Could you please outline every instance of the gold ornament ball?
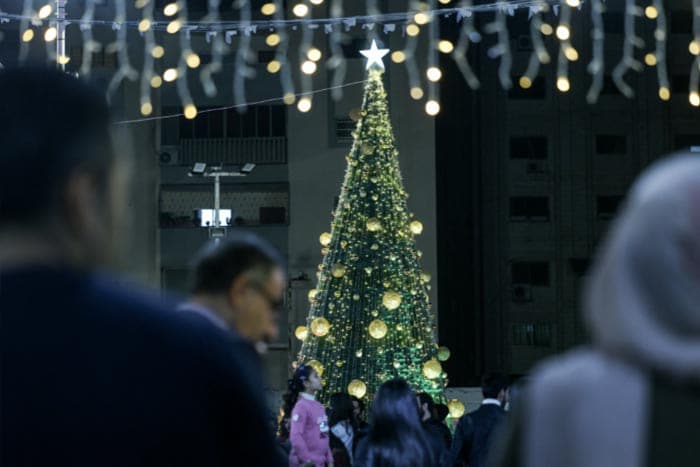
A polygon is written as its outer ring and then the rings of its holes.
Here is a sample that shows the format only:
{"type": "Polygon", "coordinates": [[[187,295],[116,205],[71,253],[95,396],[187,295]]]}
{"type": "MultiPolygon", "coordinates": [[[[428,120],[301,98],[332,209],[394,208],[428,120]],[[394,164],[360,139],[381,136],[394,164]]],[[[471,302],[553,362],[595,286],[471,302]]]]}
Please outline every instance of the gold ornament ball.
{"type": "Polygon", "coordinates": [[[330,324],[327,319],[323,318],[324,317],[320,317],[313,320],[311,324],[311,330],[313,334],[319,337],[323,337],[323,336],[327,335],[330,329],[330,324]]]}
{"type": "Polygon", "coordinates": [[[388,291],[383,294],[382,303],[389,311],[397,309],[400,305],[402,299],[400,294],[394,291],[388,291]]]}
{"type": "Polygon", "coordinates": [[[416,221],[412,221],[409,225],[410,230],[413,234],[418,235],[422,233],[423,229],[423,225],[420,221],[414,220],[416,221]]]}
{"type": "Polygon", "coordinates": [[[381,230],[381,222],[376,217],[372,217],[367,220],[366,225],[367,230],[371,232],[376,232],[380,230],[381,230]]]}
{"type": "Polygon", "coordinates": [[[360,399],[366,394],[367,389],[366,385],[363,381],[358,379],[353,379],[348,385],[347,389],[349,394],[360,399]]]}
{"type": "Polygon", "coordinates": [[[327,232],[323,232],[319,237],[320,244],[323,246],[327,246],[330,245],[331,241],[331,234],[327,232]]]}
{"type": "Polygon", "coordinates": [[[385,337],[387,333],[388,329],[386,324],[381,320],[378,319],[371,321],[368,327],[369,333],[373,338],[377,339],[381,339],[385,337]]]}
{"type": "Polygon", "coordinates": [[[449,413],[451,418],[459,418],[463,415],[465,411],[465,407],[463,403],[457,399],[453,399],[447,402],[449,413]]]}
{"type": "Polygon", "coordinates": [[[324,367],[319,361],[315,360],[311,360],[307,362],[306,361],[306,365],[312,367],[316,373],[320,376],[322,375],[324,371],[324,367]]]}
{"type": "Polygon", "coordinates": [[[442,371],[441,364],[434,358],[427,361],[423,364],[422,372],[424,376],[428,379],[433,379],[437,378],[441,375],[442,371]]]}
{"type": "Polygon", "coordinates": [[[429,283],[431,279],[431,274],[426,271],[423,271],[420,276],[423,283],[429,283]]]}
{"type": "Polygon", "coordinates": [[[331,275],[336,278],[341,278],[345,275],[346,271],[346,267],[342,264],[341,263],[337,263],[332,266],[331,275]]]}
{"type": "Polygon", "coordinates": [[[450,350],[446,346],[442,346],[438,348],[437,357],[438,360],[443,362],[449,359],[451,354],[450,350]]]}
{"type": "Polygon", "coordinates": [[[308,336],[309,329],[305,326],[298,326],[295,330],[295,337],[301,341],[304,341],[308,336]]]}
{"type": "Polygon", "coordinates": [[[309,302],[313,303],[317,295],[318,291],[317,289],[310,289],[308,293],[308,298],[309,302]]]}

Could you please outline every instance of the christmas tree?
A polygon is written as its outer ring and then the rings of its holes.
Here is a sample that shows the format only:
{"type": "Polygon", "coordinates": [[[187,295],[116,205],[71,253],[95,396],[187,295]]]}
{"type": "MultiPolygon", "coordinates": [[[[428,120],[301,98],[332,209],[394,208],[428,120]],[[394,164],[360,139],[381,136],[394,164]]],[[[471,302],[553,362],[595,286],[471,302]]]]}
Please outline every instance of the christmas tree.
{"type": "Polygon", "coordinates": [[[354,132],[354,141],[347,159],[347,168],[338,203],[331,225],[331,232],[320,234],[323,262],[319,266],[317,287],[309,292],[310,309],[306,326],[297,327],[296,334],[303,342],[297,361],[312,365],[321,375],[325,385],[318,398],[325,403],[334,392],[345,392],[371,400],[382,382],[398,377],[407,380],[414,390],[426,392],[441,400],[446,377],[439,362],[448,358],[449,350],[436,344],[436,330],[428,296],[430,275],[421,269],[420,262],[422,254],[416,247],[414,237],[422,232],[424,226],[407,211],[407,194],[403,186],[382,77],[383,67],[380,57],[388,51],[377,49],[373,41],[372,49],[361,52],[370,58],[361,114],[354,132]]]}

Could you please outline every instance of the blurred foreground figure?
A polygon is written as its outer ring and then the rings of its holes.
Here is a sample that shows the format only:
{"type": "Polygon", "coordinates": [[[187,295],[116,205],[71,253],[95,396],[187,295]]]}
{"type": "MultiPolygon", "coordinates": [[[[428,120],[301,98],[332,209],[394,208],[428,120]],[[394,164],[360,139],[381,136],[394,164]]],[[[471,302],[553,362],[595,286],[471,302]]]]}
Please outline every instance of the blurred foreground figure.
{"type": "Polygon", "coordinates": [[[114,278],[96,271],[108,262],[120,199],[117,164],[111,149],[109,111],[101,94],[66,74],[46,69],[0,70],[0,342],[1,350],[0,465],[9,467],[51,465],[78,466],[186,466],[275,465],[273,441],[264,418],[265,411],[248,376],[248,365],[239,360],[237,345],[230,334],[193,313],[176,313],[145,292],[121,287],[114,278]]]}
{"type": "Polygon", "coordinates": [[[700,299],[700,157],[687,155],[668,159],[656,164],[639,179],[630,192],[626,204],[593,267],[585,296],[585,316],[592,335],[592,348],[577,350],[543,365],[534,375],[515,410],[515,422],[509,434],[508,447],[498,460],[497,465],[536,467],[590,467],[697,466],[700,461],[700,299]]]}

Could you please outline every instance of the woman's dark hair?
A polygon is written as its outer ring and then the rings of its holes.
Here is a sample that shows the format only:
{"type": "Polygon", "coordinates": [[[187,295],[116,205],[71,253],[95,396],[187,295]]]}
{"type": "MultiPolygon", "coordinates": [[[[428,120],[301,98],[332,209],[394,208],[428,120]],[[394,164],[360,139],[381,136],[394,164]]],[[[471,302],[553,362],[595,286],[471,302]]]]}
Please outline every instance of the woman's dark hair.
{"type": "Polygon", "coordinates": [[[432,452],[419,417],[416,396],[405,381],[400,379],[393,379],[382,384],[376,394],[371,409],[371,421],[368,435],[366,455],[359,461],[368,466],[386,467],[395,466],[423,467],[432,465],[432,452]]]}
{"type": "Polygon", "coordinates": [[[352,399],[349,394],[339,392],[331,395],[329,401],[329,426],[333,426],[342,421],[347,420],[352,423],[354,428],[353,408],[352,399]]]}
{"type": "Polygon", "coordinates": [[[289,417],[295,404],[296,404],[299,394],[304,388],[304,382],[308,380],[311,375],[315,370],[310,366],[301,363],[296,369],[291,379],[288,380],[287,391],[283,396],[283,410],[284,414],[283,417],[289,417]]]}

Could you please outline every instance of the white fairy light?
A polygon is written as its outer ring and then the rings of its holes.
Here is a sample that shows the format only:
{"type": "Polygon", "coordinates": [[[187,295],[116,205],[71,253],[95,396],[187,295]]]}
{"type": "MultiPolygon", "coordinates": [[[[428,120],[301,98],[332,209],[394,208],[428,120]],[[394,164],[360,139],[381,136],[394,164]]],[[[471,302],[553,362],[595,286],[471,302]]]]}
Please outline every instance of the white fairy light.
{"type": "Polygon", "coordinates": [[[523,75],[519,80],[519,84],[522,88],[527,89],[531,87],[539,72],[540,64],[545,64],[551,61],[550,56],[545,47],[542,37],[542,29],[543,25],[542,18],[542,12],[546,11],[550,8],[548,4],[543,1],[533,7],[532,11],[532,17],[530,21],[530,36],[533,47],[533,51],[530,56],[527,68],[523,75]]]}
{"type": "Polygon", "coordinates": [[[499,80],[503,89],[511,89],[512,83],[510,74],[512,63],[512,57],[510,45],[509,33],[507,27],[506,14],[507,4],[504,2],[500,2],[500,7],[496,12],[496,16],[494,21],[485,25],[484,30],[488,33],[493,34],[497,34],[498,42],[496,46],[492,47],[488,50],[489,57],[494,58],[500,57],[500,61],[498,71],[499,80]]]}
{"type": "Polygon", "coordinates": [[[140,82],[140,110],[142,115],[147,116],[151,115],[153,111],[153,106],[151,100],[151,89],[160,86],[160,77],[154,74],[154,60],[155,56],[152,52],[155,44],[154,31],[150,26],[153,20],[153,13],[154,9],[153,2],[148,2],[143,8],[141,23],[146,22],[150,25],[144,32],[144,62],[140,82]],[[155,78],[158,78],[157,86],[153,86],[155,78]]]}
{"type": "MultiPolygon", "coordinates": [[[[700,50],[698,54],[693,54],[694,58],[691,67],[689,82],[689,103],[695,107],[700,106],[700,92],[699,88],[700,74],[700,50]]],[[[693,42],[700,45],[700,0],[693,0],[693,42]]]]}
{"type": "Polygon", "coordinates": [[[592,50],[592,58],[587,67],[588,73],[592,75],[592,82],[586,96],[586,101],[590,104],[596,103],[602,89],[604,80],[604,25],[602,15],[604,8],[602,0],[591,0],[591,20],[593,25],[592,36],[593,45],[592,50]]]}
{"type": "Polygon", "coordinates": [[[274,20],[279,22],[279,27],[275,28],[280,38],[280,42],[276,49],[274,60],[280,63],[280,83],[282,88],[283,102],[288,105],[292,104],[295,100],[294,85],[291,75],[290,65],[289,67],[287,55],[289,43],[286,31],[287,29],[284,17],[284,10],[282,0],[274,0],[275,7],[274,20]]]}
{"type": "Polygon", "coordinates": [[[203,18],[203,22],[209,22],[215,26],[211,47],[211,61],[202,67],[200,74],[200,79],[204,91],[207,97],[214,97],[217,93],[217,89],[212,76],[222,70],[222,65],[223,55],[226,49],[224,41],[222,37],[221,21],[219,13],[220,0],[208,0],[208,10],[207,15],[203,18]]]}
{"type": "MultiPolygon", "coordinates": [[[[468,85],[472,89],[479,89],[480,83],[470,66],[466,58],[470,41],[477,42],[481,39],[473,24],[473,19],[471,13],[463,18],[458,42],[451,56],[458,67],[468,85]]],[[[471,0],[463,0],[460,5],[465,11],[469,11],[472,5],[471,0]]]]}
{"type": "MultiPolygon", "coordinates": [[[[234,101],[240,105],[239,112],[244,112],[247,108],[245,94],[245,80],[254,78],[255,74],[255,70],[248,64],[248,58],[251,53],[250,44],[251,40],[250,33],[245,32],[240,39],[235,58],[234,85],[234,101]]],[[[239,0],[238,5],[240,12],[240,19],[241,27],[245,30],[251,27],[251,18],[252,14],[250,0],[239,0]]]]}
{"type": "MultiPolygon", "coordinates": [[[[648,18],[656,19],[655,46],[654,54],[656,61],[656,67],[659,90],[659,97],[663,100],[668,100],[670,97],[670,88],[667,69],[666,50],[666,44],[667,28],[666,17],[663,0],[654,0],[655,18],[651,17],[648,12],[645,12],[648,18]]],[[[694,20],[697,20],[697,9],[695,12],[694,20]]]]}
{"type": "Polygon", "coordinates": [[[629,98],[634,97],[634,92],[630,86],[624,81],[624,76],[627,70],[631,69],[638,72],[643,70],[643,64],[634,58],[634,48],[643,48],[644,44],[642,39],[636,35],[635,28],[635,17],[640,16],[644,13],[641,8],[635,5],[635,0],[626,0],[625,17],[624,29],[625,35],[623,45],[623,57],[613,70],[612,75],[613,81],[622,94],[629,98]]]}
{"type": "Polygon", "coordinates": [[[116,0],[116,8],[115,23],[123,25],[117,31],[116,41],[112,44],[112,48],[116,50],[119,67],[109,83],[107,90],[107,95],[109,100],[125,78],[134,82],[139,75],[136,69],[131,66],[128,55],[127,40],[127,27],[123,24],[126,20],[126,4],[125,0],[116,0]]]}

